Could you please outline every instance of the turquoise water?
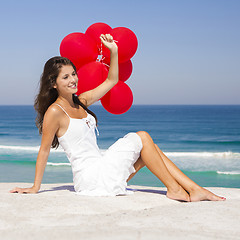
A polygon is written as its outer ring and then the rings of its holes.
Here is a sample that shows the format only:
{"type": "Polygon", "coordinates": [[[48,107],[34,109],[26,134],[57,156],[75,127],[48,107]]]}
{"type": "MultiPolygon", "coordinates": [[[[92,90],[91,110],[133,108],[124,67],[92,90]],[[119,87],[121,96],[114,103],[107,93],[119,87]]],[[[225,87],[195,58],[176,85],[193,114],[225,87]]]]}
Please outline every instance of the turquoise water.
{"type": "MultiPolygon", "coordinates": [[[[101,150],[105,150],[120,137],[129,132],[143,130],[147,131],[152,137],[155,142],[176,165],[188,176],[202,186],[235,187],[240,189],[240,105],[211,106],[163,105],[134,105],[127,113],[120,115],[113,115],[107,112],[100,106],[91,106],[91,108],[98,116],[100,136],[98,138],[98,143],[101,150]]],[[[41,139],[35,126],[35,113],[32,106],[0,106],[0,182],[34,182],[35,164],[41,139]]],[[[64,153],[60,149],[51,151],[43,179],[42,183],[55,183],[72,182],[72,174],[70,165],[64,153]]],[[[144,166],[128,184],[152,186],[163,186],[163,184],[144,166]]]]}

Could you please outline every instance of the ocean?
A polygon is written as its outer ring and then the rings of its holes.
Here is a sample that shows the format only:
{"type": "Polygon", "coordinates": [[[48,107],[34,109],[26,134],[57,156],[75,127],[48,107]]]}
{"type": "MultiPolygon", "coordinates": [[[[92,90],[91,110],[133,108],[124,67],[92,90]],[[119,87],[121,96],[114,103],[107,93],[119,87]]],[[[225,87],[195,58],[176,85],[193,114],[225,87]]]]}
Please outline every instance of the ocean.
{"type": "MultiPolygon", "coordinates": [[[[98,140],[98,145],[103,152],[106,149],[118,139],[128,133],[143,130],[148,132],[159,147],[184,173],[201,186],[206,187],[217,187],[240,188],[240,105],[133,105],[129,111],[121,115],[114,115],[109,113],[100,105],[94,105],[89,108],[98,116],[98,129],[100,133],[98,140]]],[[[0,182],[28,182],[33,183],[35,174],[35,165],[41,138],[35,125],[35,119],[36,115],[33,106],[0,106],[0,182]]],[[[61,183],[72,182],[72,175],[70,163],[62,150],[51,150],[43,178],[42,183],[61,183]]],[[[165,186],[144,166],[129,182],[128,184],[150,186],[165,186]]]]}

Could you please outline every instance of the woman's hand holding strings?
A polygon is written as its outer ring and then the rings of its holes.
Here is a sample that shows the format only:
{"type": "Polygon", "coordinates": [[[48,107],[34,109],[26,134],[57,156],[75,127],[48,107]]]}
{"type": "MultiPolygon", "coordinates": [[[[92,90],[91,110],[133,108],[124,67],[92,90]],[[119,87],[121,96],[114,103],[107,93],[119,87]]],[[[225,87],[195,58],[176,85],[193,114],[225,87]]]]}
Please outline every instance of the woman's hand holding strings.
{"type": "Polygon", "coordinates": [[[114,40],[113,41],[113,37],[109,34],[101,34],[100,38],[102,43],[103,43],[104,46],[110,50],[110,52],[114,52],[117,51],[118,47],[114,40]]]}

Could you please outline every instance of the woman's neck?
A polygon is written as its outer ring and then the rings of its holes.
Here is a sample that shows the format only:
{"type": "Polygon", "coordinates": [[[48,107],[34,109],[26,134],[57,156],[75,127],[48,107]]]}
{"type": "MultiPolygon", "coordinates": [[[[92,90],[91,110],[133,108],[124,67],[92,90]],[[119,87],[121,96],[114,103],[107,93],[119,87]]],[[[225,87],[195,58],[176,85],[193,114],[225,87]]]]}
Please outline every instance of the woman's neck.
{"type": "Polygon", "coordinates": [[[58,96],[57,100],[58,102],[63,104],[65,106],[71,106],[73,108],[77,107],[76,106],[74,102],[73,101],[72,95],[70,96],[58,96]]]}

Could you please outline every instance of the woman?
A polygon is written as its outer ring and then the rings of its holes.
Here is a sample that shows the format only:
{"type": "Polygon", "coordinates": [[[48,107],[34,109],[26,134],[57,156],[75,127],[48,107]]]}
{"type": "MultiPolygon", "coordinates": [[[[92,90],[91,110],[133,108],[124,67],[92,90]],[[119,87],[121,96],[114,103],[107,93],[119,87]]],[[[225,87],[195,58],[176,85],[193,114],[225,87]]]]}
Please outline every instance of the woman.
{"type": "Polygon", "coordinates": [[[104,82],[93,90],[88,91],[76,96],[78,80],[75,67],[68,59],[60,57],[54,57],[47,61],[41,79],[40,90],[35,101],[35,108],[38,113],[37,123],[42,139],[36,163],[36,168],[34,184],[31,188],[15,188],[10,191],[12,193],[37,193],[40,188],[43,175],[51,147],[58,147],[59,142],[67,154],[72,167],[74,187],[77,194],[97,196],[114,196],[128,193],[126,190],[127,183],[141,168],[145,166],[162,181],[167,188],[167,192],[166,196],[171,199],[183,201],[195,201],[206,200],[221,201],[226,199],[224,197],[220,197],[199,186],[179,170],[172,161],[168,159],[153,141],[149,134],[143,131],[128,134],[116,142],[103,154],[101,154],[97,145],[95,133],[97,119],[94,113],[86,108],[97,101],[109,91],[118,81],[118,48],[110,34],[102,35],[100,37],[103,44],[110,50],[111,60],[108,76],[104,82]]]}

